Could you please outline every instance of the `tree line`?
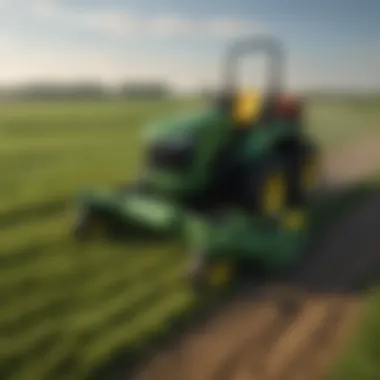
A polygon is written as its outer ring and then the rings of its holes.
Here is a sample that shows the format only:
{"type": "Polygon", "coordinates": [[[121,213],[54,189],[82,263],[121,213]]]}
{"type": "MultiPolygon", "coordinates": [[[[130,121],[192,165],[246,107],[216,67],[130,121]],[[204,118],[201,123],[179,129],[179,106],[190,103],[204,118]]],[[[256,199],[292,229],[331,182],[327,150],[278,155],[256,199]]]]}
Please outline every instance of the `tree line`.
{"type": "Polygon", "coordinates": [[[43,100],[56,99],[94,99],[131,98],[154,99],[167,97],[171,95],[172,91],[168,84],[161,82],[129,82],[123,83],[117,86],[108,86],[94,82],[80,82],[68,84],[49,82],[36,82],[19,85],[7,86],[0,87],[0,99],[39,99],[43,100]]]}

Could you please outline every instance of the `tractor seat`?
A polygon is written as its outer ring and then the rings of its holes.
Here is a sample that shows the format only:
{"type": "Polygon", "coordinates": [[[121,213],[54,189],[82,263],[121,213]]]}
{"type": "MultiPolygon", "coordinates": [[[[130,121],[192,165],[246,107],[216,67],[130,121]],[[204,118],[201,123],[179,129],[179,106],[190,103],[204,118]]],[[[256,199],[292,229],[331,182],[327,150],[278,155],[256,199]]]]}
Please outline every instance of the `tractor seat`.
{"type": "Polygon", "coordinates": [[[288,94],[277,94],[273,96],[264,96],[261,92],[253,90],[248,91],[241,91],[236,94],[226,94],[218,100],[218,104],[223,108],[228,109],[228,111],[232,117],[237,130],[249,130],[252,125],[262,120],[269,120],[280,119],[295,120],[299,119],[303,107],[302,102],[299,98],[288,94]]]}
{"type": "Polygon", "coordinates": [[[303,103],[302,100],[295,96],[288,94],[278,94],[272,97],[264,96],[259,91],[249,91],[239,93],[234,97],[232,108],[232,115],[238,129],[249,129],[254,123],[264,119],[268,121],[273,120],[282,120],[295,121],[300,119],[303,107],[303,103]]]}

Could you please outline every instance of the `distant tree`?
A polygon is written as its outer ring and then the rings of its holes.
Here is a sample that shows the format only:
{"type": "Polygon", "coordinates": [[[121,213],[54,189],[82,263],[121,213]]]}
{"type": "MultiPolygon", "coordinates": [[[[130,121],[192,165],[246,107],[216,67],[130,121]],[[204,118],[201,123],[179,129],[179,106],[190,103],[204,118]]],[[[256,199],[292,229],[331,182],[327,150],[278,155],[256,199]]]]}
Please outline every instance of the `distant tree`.
{"type": "Polygon", "coordinates": [[[9,97],[19,99],[41,99],[45,100],[54,99],[91,99],[104,98],[106,94],[105,88],[99,84],[91,82],[80,82],[72,84],[65,84],[49,82],[41,82],[39,83],[29,83],[15,87],[7,93],[9,97]]]}
{"type": "Polygon", "coordinates": [[[153,99],[166,97],[170,95],[171,91],[168,85],[164,83],[156,82],[127,82],[120,85],[118,93],[120,97],[126,98],[153,99]]]}

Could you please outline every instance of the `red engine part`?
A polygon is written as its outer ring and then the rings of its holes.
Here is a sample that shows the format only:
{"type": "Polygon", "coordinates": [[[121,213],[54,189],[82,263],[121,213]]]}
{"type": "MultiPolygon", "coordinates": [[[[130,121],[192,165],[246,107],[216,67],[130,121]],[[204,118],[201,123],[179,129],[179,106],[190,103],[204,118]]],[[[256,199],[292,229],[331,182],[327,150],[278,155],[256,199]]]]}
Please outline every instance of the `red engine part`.
{"type": "Polygon", "coordinates": [[[299,119],[302,109],[302,103],[300,99],[294,96],[285,94],[280,94],[275,102],[275,112],[279,115],[288,119],[299,119]]]}

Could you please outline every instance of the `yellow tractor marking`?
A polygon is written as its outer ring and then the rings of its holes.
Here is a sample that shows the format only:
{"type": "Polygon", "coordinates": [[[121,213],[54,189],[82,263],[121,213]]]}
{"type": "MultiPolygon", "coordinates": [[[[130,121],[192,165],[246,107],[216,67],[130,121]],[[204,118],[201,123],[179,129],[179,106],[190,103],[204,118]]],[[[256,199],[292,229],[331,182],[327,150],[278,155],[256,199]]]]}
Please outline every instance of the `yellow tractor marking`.
{"type": "Polygon", "coordinates": [[[209,284],[213,287],[221,287],[226,285],[231,281],[233,274],[234,268],[233,270],[233,266],[230,262],[226,262],[222,261],[224,262],[215,263],[210,269],[208,275],[208,280],[209,284]]]}
{"type": "Polygon", "coordinates": [[[314,155],[307,158],[303,165],[300,178],[302,188],[306,191],[308,191],[312,189],[316,184],[318,173],[319,166],[318,163],[318,159],[314,155]]]}
{"type": "Polygon", "coordinates": [[[275,214],[281,211],[285,206],[287,195],[288,190],[287,185],[285,174],[281,172],[275,172],[270,175],[265,182],[262,190],[261,201],[261,207],[264,213],[271,215],[275,214]]]}
{"type": "Polygon", "coordinates": [[[263,98],[261,94],[257,91],[245,91],[238,94],[236,98],[233,113],[234,120],[238,123],[239,127],[245,126],[245,128],[249,127],[257,120],[260,115],[262,111],[263,105],[263,98]]]}
{"type": "Polygon", "coordinates": [[[305,227],[307,220],[306,216],[304,211],[300,210],[290,210],[292,211],[288,211],[283,220],[283,226],[288,229],[295,230],[299,230],[305,227]]]}

